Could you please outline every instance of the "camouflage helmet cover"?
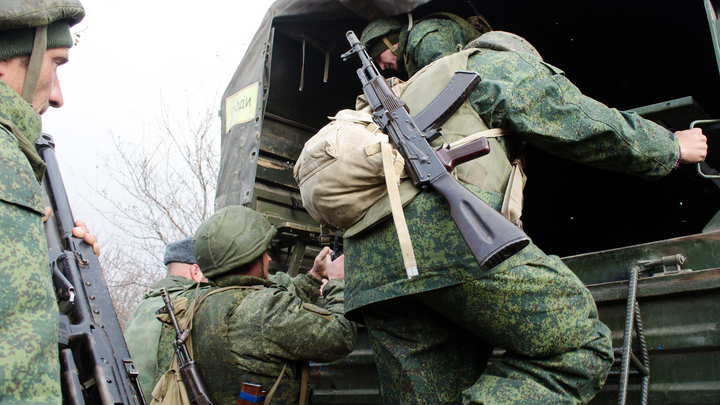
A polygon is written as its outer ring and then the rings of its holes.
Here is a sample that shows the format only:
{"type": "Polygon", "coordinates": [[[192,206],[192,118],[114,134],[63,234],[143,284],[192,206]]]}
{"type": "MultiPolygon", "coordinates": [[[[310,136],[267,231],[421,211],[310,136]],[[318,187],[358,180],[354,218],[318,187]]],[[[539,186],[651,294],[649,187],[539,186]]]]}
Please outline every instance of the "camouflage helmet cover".
{"type": "Polygon", "coordinates": [[[392,44],[396,43],[400,32],[406,25],[393,18],[383,18],[374,21],[367,25],[363,31],[360,38],[361,43],[366,47],[370,56],[374,57],[386,49],[390,49],[381,41],[384,37],[388,38],[392,44]]]}
{"type": "Polygon", "coordinates": [[[79,0],[36,0],[8,1],[0,1],[0,60],[8,60],[15,57],[30,55],[21,96],[29,103],[33,102],[46,49],[65,47],[70,48],[73,44],[70,27],[81,21],[86,13],[79,0]]]}
{"type": "Polygon", "coordinates": [[[61,20],[69,20],[70,27],[81,21],[85,17],[85,12],[81,3],[77,0],[24,0],[22,1],[4,1],[0,2],[0,31],[24,28],[30,28],[48,25],[61,20]]]}
{"type": "Polygon", "coordinates": [[[277,231],[264,216],[249,208],[242,206],[228,206],[217,212],[199,226],[194,237],[194,252],[198,265],[205,276],[211,279],[232,271],[252,262],[264,253],[277,231]]]}

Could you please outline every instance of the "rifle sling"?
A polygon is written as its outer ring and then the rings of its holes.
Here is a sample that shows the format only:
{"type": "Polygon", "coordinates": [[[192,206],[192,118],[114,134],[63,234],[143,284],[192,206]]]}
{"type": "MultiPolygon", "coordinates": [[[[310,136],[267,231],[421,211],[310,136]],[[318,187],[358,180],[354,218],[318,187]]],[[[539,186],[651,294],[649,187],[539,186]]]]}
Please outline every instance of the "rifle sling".
{"type": "Polygon", "coordinates": [[[418,275],[418,271],[410,237],[401,202],[400,195],[392,161],[392,150],[389,142],[381,142],[381,149],[383,162],[383,166],[388,194],[391,206],[392,215],[397,231],[402,253],[404,264],[408,278],[411,278],[418,275]]]}

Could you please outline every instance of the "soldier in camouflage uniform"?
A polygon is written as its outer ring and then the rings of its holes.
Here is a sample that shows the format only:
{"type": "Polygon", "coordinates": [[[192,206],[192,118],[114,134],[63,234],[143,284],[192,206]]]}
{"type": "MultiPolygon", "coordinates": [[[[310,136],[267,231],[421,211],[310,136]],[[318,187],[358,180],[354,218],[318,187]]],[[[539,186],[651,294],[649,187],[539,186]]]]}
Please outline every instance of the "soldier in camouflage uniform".
{"type": "Polygon", "coordinates": [[[0,292],[0,403],[15,404],[61,404],[61,395],[58,350],[58,309],[50,275],[43,221],[46,210],[40,184],[45,166],[32,145],[41,133],[40,115],[50,107],[60,107],[63,102],[56,71],[57,67],[68,60],[68,50],[73,44],[69,28],[84,18],[84,9],[77,0],[37,1],[4,1],[0,9],[0,272],[4,277],[0,292]]]}
{"type": "Polygon", "coordinates": [[[399,72],[407,72],[409,76],[413,75],[422,67],[436,60],[459,51],[470,41],[491,30],[490,26],[484,21],[472,25],[465,20],[453,14],[447,13],[435,13],[429,15],[417,22],[408,30],[408,24],[404,24],[393,18],[387,18],[374,21],[365,28],[359,40],[367,47],[369,55],[373,58],[381,69],[392,69],[399,72]]]}
{"type": "MultiPolygon", "coordinates": [[[[154,387],[160,378],[166,371],[172,353],[162,353],[162,366],[158,366],[158,347],[160,343],[162,324],[156,319],[156,311],[164,305],[161,293],[161,288],[166,288],[172,300],[180,293],[190,290],[195,291],[194,287],[204,279],[193,252],[193,237],[189,237],[182,240],[169,243],[166,248],[163,261],[167,269],[167,276],[156,282],[146,294],[143,300],[136,308],[126,324],[124,336],[135,366],[139,373],[139,379],[144,396],[149,401],[154,387]]],[[[208,284],[202,283],[201,288],[208,288],[208,284]]]]}
{"type": "MultiPolygon", "coordinates": [[[[306,382],[307,368],[302,366],[309,360],[324,362],[334,361],[350,353],[354,347],[357,335],[356,325],[344,318],[344,256],[330,262],[330,248],[323,249],[315,260],[313,268],[307,273],[291,278],[286,273],[268,274],[269,257],[265,252],[277,231],[264,217],[251,209],[240,206],[229,206],[214,214],[198,228],[194,241],[194,251],[199,265],[212,287],[194,315],[192,334],[194,359],[200,367],[211,394],[222,404],[236,404],[242,382],[260,383],[268,392],[280,377],[277,390],[273,393],[272,404],[299,404],[303,382],[307,391],[302,405],[310,402],[313,387],[306,382]],[[326,302],[324,308],[313,305],[321,295],[320,287],[324,278],[329,279],[321,290],[326,302]]],[[[168,339],[165,351],[173,352],[168,339]]],[[[195,292],[180,294],[191,299],[195,292]]],[[[173,332],[165,330],[163,338],[173,332]]]]}
{"type": "MultiPolygon", "coordinates": [[[[366,323],[379,371],[383,398],[386,404],[439,404],[460,402],[467,404],[585,404],[600,390],[613,361],[610,331],[600,320],[592,296],[579,279],[555,256],[548,256],[532,244],[489,271],[482,272],[452,220],[447,203],[436,193],[425,188],[403,209],[416,256],[419,276],[407,279],[394,222],[388,218],[373,226],[363,220],[346,231],[345,248],[348,272],[346,298],[347,318],[366,323]],[[506,350],[503,356],[485,368],[493,346],[506,350]]],[[[477,71],[483,79],[462,108],[442,126],[449,143],[486,128],[505,128],[513,133],[491,141],[491,154],[458,167],[458,179],[493,208],[500,210],[507,184],[509,168],[523,141],[560,156],[608,170],[621,171],[653,180],[669,174],[678,164],[704,161],[707,141],[699,129],[673,133],[634,114],[619,112],[585,96],[558,70],[524,48],[499,50],[486,48],[466,50],[441,59],[415,77],[401,95],[411,111],[421,111],[446,84],[454,70],[477,71]]],[[[369,213],[382,203],[381,199],[369,213]]]]}

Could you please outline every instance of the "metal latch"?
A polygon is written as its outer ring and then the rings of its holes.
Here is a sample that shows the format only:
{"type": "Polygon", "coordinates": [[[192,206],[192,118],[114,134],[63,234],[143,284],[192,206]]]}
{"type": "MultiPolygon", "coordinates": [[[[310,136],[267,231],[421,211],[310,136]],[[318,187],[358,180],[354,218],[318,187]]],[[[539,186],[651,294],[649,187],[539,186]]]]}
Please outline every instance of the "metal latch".
{"type": "Polygon", "coordinates": [[[663,270],[652,275],[652,277],[678,274],[691,272],[691,269],[682,269],[681,265],[685,262],[686,258],[681,254],[677,254],[672,256],[665,256],[660,259],[641,261],[638,262],[641,271],[645,271],[656,268],[662,267],[663,270]]]}

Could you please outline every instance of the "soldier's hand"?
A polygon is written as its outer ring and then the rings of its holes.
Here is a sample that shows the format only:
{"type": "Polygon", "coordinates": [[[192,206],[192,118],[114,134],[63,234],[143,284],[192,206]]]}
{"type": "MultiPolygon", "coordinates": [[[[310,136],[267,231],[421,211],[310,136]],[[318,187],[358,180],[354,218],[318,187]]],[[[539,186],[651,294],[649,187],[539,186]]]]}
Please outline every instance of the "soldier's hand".
{"type": "Polygon", "coordinates": [[[321,281],[327,277],[327,271],[328,263],[331,263],[331,249],[328,247],[324,247],[316,257],[314,261],[313,267],[310,271],[309,274],[321,281]]]}
{"type": "Polygon", "coordinates": [[[337,258],[333,261],[330,261],[327,265],[327,278],[331,280],[332,279],[344,279],[344,254],[337,258]]]}
{"type": "Polygon", "coordinates": [[[77,219],[74,224],[75,226],[71,231],[74,236],[83,239],[85,243],[91,245],[95,254],[99,256],[99,246],[97,238],[92,234],[90,232],[85,223],[77,219]]]}
{"type": "Polygon", "coordinates": [[[51,207],[49,206],[45,206],[45,215],[42,217],[43,223],[47,222],[47,221],[52,214],[53,212],[51,207]]]}
{"type": "Polygon", "coordinates": [[[707,139],[700,128],[693,128],[693,129],[678,131],[674,133],[680,144],[680,148],[681,156],[680,163],[696,163],[704,161],[707,155],[707,139]]]}

